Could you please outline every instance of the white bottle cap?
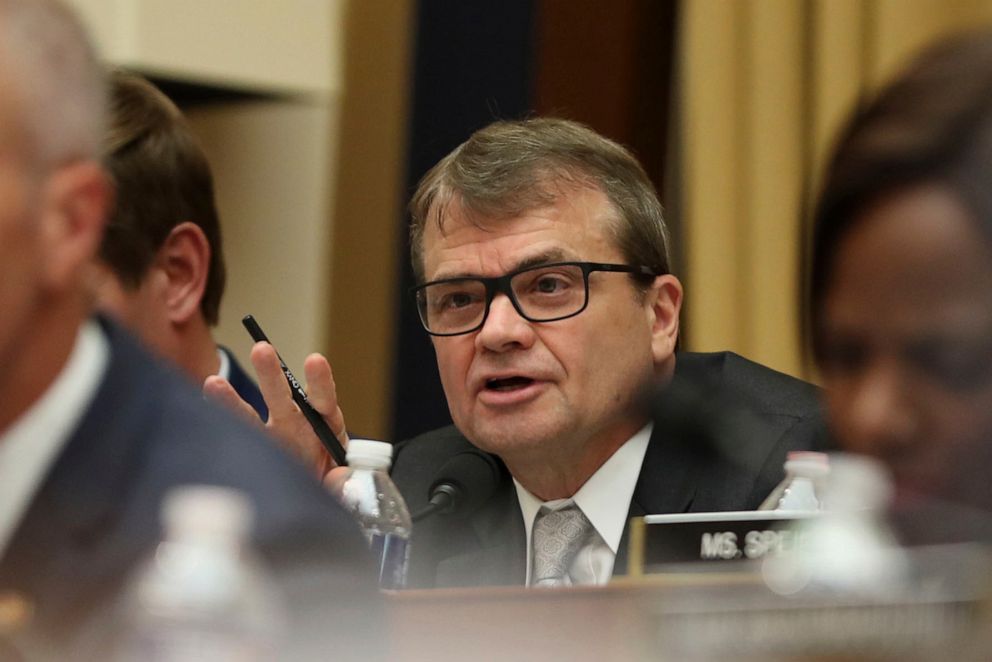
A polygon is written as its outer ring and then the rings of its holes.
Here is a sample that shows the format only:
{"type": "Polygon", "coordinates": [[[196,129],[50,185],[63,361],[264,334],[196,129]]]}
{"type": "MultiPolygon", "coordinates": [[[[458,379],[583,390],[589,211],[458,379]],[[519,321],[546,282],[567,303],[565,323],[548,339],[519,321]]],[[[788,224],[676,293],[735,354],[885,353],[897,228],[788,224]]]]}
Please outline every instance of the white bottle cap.
{"type": "Polygon", "coordinates": [[[828,475],[830,471],[829,457],[826,453],[810,451],[791,451],[787,453],[787,459],[784,466],[785,471],[794,475],[810,478],[819,478],[828,475]]]}
{"type": "Polygon", "coordinates": [[[894,493],[891,475],[885,466],[878,460],[870,457],[849,453],[832,453],[831,458],[832,471],[827,484],[826,498],[828,509],[839,511],[882,510],[890,504],[894,493]]]}
{"type": "Polygon", "coordinates": [[[348,442],[346,458],[349,465],[358,465],[378,469],[388,469],[391,464],[393,446],[388,442],[364,439],[352,439],[348,442]]]}
{"type": "Polygon", "coordinates": [[[248,497],[242,492],[233,488],[208,485],[189,485],[175,488],[166,495],[162,504],[162,520],[169,538],[207,537],[239,540],[246,537],[252,525],[253,509],[248,497]]]}

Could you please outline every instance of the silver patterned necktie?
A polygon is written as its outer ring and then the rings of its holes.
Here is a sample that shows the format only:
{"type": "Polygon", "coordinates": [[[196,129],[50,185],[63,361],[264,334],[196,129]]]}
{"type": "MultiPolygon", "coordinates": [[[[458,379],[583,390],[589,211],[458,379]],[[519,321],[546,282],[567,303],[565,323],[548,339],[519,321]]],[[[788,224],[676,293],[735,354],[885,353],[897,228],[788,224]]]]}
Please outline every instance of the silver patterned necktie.
{"type": "Polygon", "coordinates": [[[579,508],[573,503],[563,508],[553,511],[543,505],[536,518],[532,534],[533,538],[533,558],[531,582],[532,586],[546,587],[565,586],[565,578],[576,555],[592,534],[592,525],[579,508]]]}

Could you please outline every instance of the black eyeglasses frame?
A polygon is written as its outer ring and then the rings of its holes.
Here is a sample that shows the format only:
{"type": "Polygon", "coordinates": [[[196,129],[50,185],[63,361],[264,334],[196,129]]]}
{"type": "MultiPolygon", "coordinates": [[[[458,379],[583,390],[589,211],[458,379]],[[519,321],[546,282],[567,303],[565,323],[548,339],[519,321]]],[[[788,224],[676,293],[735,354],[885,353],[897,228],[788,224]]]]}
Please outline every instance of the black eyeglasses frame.
{"type": "Polygon", "coordinates": [[[468,334],[476,331],[484,325],[488,317],[492,300],[500,293],[506,295],[519,315],[526,320],[533,323],[555,322],[577,316],[588,307],[589,297],[589,274],[595,272],[614,272],[627,273],[644,278],[654,278],[662,274],[653,268],[643,265],[632,265],[578,261],[562,261],[526,266],[497,277],[481,277],[477,276],[448,278],[423,283],[410,288],[415,297],[419,317],[423,327],[428,334],[440,337],[447,337],[468,334]],[[582,306],[572,313],[548,319],[536,319],[526,314],[522,309],[510,285],[512,279],[519,274],[535,270],[571,265],[582,270],[585,294],[582,306]],[[478,324],[466,330],[448,333],[431,331],[424,318],[425,314],[421,301],[423,291],[430,286],[462,281],[473,281],[482,282],[486,291],[484,312],[478,324]]]}

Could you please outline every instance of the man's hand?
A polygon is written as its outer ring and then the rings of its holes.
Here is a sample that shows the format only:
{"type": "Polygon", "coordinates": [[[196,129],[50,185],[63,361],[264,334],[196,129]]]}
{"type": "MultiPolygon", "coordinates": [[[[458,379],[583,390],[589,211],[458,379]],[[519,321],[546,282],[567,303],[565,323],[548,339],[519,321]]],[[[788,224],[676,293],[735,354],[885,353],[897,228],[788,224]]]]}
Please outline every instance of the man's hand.
{"type": "MultiPolygon", "coordinates": [[[[293,400],[290,387],[281,368],[276,352],[268,342],[257,342],[251,351],[250,360],[256,371],[260,390],[269,410],[269,420],[263,427],[279,440],[287,450],[303,460],[306,465],[313,467],[319,479],[323,479],[336,465],[293,400]]],[[[343,415],[337,401],[336,390],[331,368],[326,358],[319,354],[311,354],[303,361],[309,401],[316,411],[321,414],[342,445],[346,448],[348,439],[343,415]]],[[[227,380],[217,376],[211,376],[205,380],[203,390],[206,395],[225,404],[261,426],[261,421],[252,407],[239,396],[227,380]]]]}

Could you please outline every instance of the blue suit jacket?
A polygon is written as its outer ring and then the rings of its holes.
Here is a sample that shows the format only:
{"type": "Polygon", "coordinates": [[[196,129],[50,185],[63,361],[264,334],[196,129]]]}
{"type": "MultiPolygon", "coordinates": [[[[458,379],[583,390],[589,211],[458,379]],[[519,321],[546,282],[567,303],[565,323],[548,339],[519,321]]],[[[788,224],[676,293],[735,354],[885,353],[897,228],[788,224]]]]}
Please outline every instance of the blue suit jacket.
{"type": "Polygon", "coordinates": [[[364,642],[355,636],[367,618],[373,628],[380,618],[375,579],[365,545],[352,519],[304,468],[284,454],[269,438],[210,404],[178,374],[154,360],[118,327],[100,320],[111,344],[110,362],[97,394],[36,494],[0,562],[0,596],[16,596],[33,606],[33,616],[0,645],[0,658],[6,645],[25,652],[25,658],[77,659],[103,656],[121,614],[115,612],[119,592],[136,563],[151,551],[159,538],[159,504],[167,491],[182,484],[216,484],[238,488],[248,494],[256,510],[255,542],[287,596],[302,658],[308,645],[363,650],[364,642]]]}
{"type": "MultiPolygon", "coordinates": [[[[816,387],[769,369],[730,352],[706,354],[682,353],[677,356],[676,376],[705,385],[715,394],[721,394],[748,413],[748,427],[719,440],[733,451],[721,454],[713,448],[685,443],[681,433],[662,421],[656,422],[631,502],[628,518],[648,514],[755,509],[783,477],[783,464],[788,450],[821,450],[827,444],[816,387]]],[[[475,513],[464,519],[436,515],[415,524],[411,543],[411,584],[417,586],[523,585],[526,572],[526,536],[516,492],[504,466],[504,479],[491,499],[475,513]]],[[[454,454],[473,447],[453,425],[415,438],[396,446],[393,477],[413,513],[426,506],[428,489],[438,469],[454,454]]],[[[613,574],[625,574],[629,527],[625,527],[613,574]]]]}
{"type": "Polygon", "coordinates": [[[224,352],[229,362],[229,375],[228,380],[240,397],[255,409],[262,421],[268,421],[268,409],[264,399],[256,383],[239,364],[234,355],[227,347],[219,346],[220,351],[224,352]]]}

